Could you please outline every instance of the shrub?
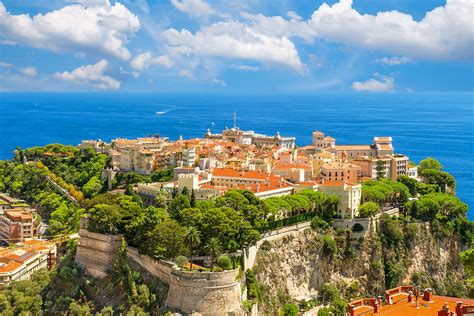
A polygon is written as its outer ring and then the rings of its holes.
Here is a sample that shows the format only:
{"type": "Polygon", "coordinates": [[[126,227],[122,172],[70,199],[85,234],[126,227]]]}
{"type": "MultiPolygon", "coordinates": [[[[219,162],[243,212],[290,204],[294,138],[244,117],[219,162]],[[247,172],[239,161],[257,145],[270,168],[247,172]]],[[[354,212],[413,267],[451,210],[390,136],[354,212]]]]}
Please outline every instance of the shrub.
{"type": "Polygon", "coordinates": [[[187,257],[182,255],[180,255],[176,257],[176,262],[178,266],[178,267],[183,268],[184,268],[184,267],[188,261],[189,261],[187,257]]]}
{"type": "Polygon", "coordinates": [[[352,231],[358,233],[358,232],[362,232],[364,229],[364,228],[360,223],[356,223],[352,228],[352,231]]]}
{"type": "Polygon", "coordinates": [[[298,310],[299,312],[298,306],[294,305],[296,304],[290,303],[292,304],[286,304],[283,309],[283,315],[286,316],[294,316],[298,315],[298,310]]]}
{"type": "Polygon", "coordinates": [[[228,270],[232,269],[232,261],[229,257],[225,255],[222,255],[218,258],[217,263],[218,267],[222,268],[224,270],[228,270]]]}
{"type": "Polygon", "coordinates": [[[270,250],[272,248],[271,243],[267,240],[265,240],[260,247],[261,250],[266,251],[270,250]]]}
{"type": "Polygon", "coordinates": [[[327,229],[329,226],[329,224],[323,219],[318,216],[315,216],[311,221],[311,228],[314,230],[319,230],[323,231],[327,229]]]}
{"type": "Polygon", "coordinates": [[[325,254],[329,255],[333,255],[336,251],[337,248],[334,240],[331,236],[327,235],[326,234],[323,238],[323,250],[325,254]]]}
{"type": "Polygon", "coordinates": [[[338,298],[339,298],[339,291],[334,285],[329,283],[324,283],[320,291],[320,294],[322,298],[323,303],[330,302],[332,303],[333,302],[338,298]]]}
{"type": "Polygon", "coordinates": [[[329,316],[330,311],[328,307],[324,307],[320,309],[319,308],[317,316],[329,316]]]}

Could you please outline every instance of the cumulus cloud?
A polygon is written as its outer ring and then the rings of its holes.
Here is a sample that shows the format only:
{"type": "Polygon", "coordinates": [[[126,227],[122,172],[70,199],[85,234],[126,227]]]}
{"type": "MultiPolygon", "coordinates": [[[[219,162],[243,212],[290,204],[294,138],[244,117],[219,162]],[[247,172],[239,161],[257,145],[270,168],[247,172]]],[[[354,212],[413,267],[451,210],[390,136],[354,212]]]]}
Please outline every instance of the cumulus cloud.
{"type": "Polygon", "coordinates": [[[148,68],[153,65],[160,66],[167,68],[171,68],[176,64],[171,59],[169,56],[165,55],[155,57],[154,58],[150,52],[145,52],[134,57],[130,63],[132,67],[133,68],[137,70],[143,70],[148,68]]]}
{"type": "Polygon", "coordinates": [[[395,88],[394,77],[382,76],[375,74],[373,75],[378,79],[372,78],[366,81],[362,82],[357,81],[352,84],[352,88],[357,91],[385,92],[391,91],[395,88]]]}
{"type": "Polygon", "coordinates": [[[54,74],[54,78],[61,80],[71,82],[75,84],[90,86],[101,89],[110,89],[117,90],[120,88],[121,82],[105,74],[106,71],[109,65],[106,60],[100,60],[98,63],[90,65],[82,66],[75,69],[70,72],[66,71],[61,73],[58,72],[54,74]]]}
{"type": "MultiPolygon", "coordinates": [[[[132,56],[125,46],[129,37],[134,35],[140,28],[139,18],[133,14],[123,5],[117,2],[113,5],[109,5],[108,1],[104,1],[103,5],[86,6],[80,5],[71,5],[43,14],[38,14],[32,17],[26,14],[14,15],[8,12],[4,4],[0,2],[0,38],[20,44],[50,50],[56,52],[87,52],[112,56],[126,61],[132,56]]],[[[100,1],[86,1],[91,3],[100,1]]]]}
{"type": "Polygon", "coordinates": [[[268,64],[274,64],[287,66],[299,72],[303,72],[304,68],[295,45],[286,37],[273,37],[256,32],[242,23],[233,21],[234,22],[218,22],[209,26],[203,27],[194,34],[185,28],[180,31],[172,28],[163,32],[162,36],[168,46],[169,50],[176,54],[189,55],[193,55],[203,57],[214,57],[253,60],[268,64]]]}
{"type": "Polygon", "coordinates": [[[38,73],[35,67],[28,67],[24,68],[21,68],[20,71],[24,75],[33,77],[37,75],[38,73]]]}
{"type": "Polygon", "coordinates": [[[380,64],[392,66],[393,65],[399,65],[413,63],[414,61],[410,58],[404,56],[400,57],[395,57],[397,56],[393,57],[385,57],[378,59],[375,60],[375,62],[380,64]]]}
{"type": "Polygon", "coordinates": [[[347,45],[382,51],[414,58],[445,59],[474,59],[474,1],[468,0],[448,0],[445,6],[438,7],[429,12],[419,21],[414,20],[411,15],[395,11],[378,12],[374,15],[360,13],[352,7],[352,0],[341,0],[331,6],[325,3],[315,10],[309,20],[303,20],[293,12],[288,12],[289,20],[279,16],[265,16],[261,14],[250,14],[246,13],[242,15],[248,22],[250,27],[255,31],[268,36],[299,37],[310,43],[317,38],[323,39],[328,42],[342,43],[347,45]]]}
{"type": "Polygon", "coordinates": [[[171,2],[175,8],[191,16],[200,18],[201,17],[206,17],[211,15],[215,13],[215,11],[209,4],[204,1],[200,0],[171,0],[171,2]]]}

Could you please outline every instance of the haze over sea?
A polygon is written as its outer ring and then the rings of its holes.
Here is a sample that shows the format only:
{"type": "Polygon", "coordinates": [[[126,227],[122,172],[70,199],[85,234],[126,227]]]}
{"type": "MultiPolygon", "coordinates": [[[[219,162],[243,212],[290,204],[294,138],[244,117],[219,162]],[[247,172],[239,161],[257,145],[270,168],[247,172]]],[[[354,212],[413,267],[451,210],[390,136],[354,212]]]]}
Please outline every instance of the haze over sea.
{"type": "Polygon", "coordinates": [[[457,195],[470,206],[469,219],[474,220],[473,154],[474,142],[474,93],[400,93],[382,94],[326,93],[300,95],[247,95],[193,94],[77,93],[1,93],[0,98],[0,159],[10,159],[16,145],[23,148],[51,143],[77,144],[84,139],[102,139],[106,141],[119,137],[133,138],[156,133],[176,140],[181,135],[185,138],[202,137],[209,127],[214,133],[233,125],[233,112],[237,110],[237,124],[240,128],[273,135],[277,130],[283,135],[296,136],[298,145],[310,144],[312,131],[319,130],[336,138],[338,144],[351,143],[372,143],[374,136],[392,136],[396,152],[405,154],[417,163],[428,155],[438,159],[457,180],[457,195]]]}

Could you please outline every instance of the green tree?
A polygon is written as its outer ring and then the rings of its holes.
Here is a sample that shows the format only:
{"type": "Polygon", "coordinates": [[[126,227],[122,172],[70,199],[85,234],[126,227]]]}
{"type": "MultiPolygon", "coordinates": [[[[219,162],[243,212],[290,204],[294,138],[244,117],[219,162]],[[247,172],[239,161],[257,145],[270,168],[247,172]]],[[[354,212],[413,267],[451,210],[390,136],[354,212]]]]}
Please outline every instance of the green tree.
{"type": "Polygon", "coordinates": [[[397,181],[403,184],[409,189],[410,195],[414,197],[415,196],[417,195],[417,190],[418,182],[417,180],[404,175],[401,175],[397,177],[397,181]]]}
{"type": "Polygon", "coordinates": [[[200,245],[201,241],[201,237],[200,232],[194,227],[192,226],[188,228],[184,237],[185,243],[189,246],[191,255],[190,262],[190,271],[192,271],[193,258],[193,254],[197,247],[200,245]]]}
{"type": "Polygon", "coordinates": [[[222,250],[221,245],[219,239],[218,239],[214,237],[209,240],[204,246],[204,250],[206,254],[210,256],[211,262],[211,271],[213,270],[214,260],[216,258],[221,254],[222,250]]]}
{"type": "Polygon", "coordinates": [[[154,229],[146,233],[146,242],[140,247],[144,252],[151,256],[163,257],[168,259],[172,259],[179,255],[187,255],[189,251],[184,239],[184,237],[187,231],[185,227],[182,226],[174,220],[169,220],[155,226],[154,229]]]}
{"type": "Polygon", "coordinates": [[[381,179],[385,178],[385,163],[381,160],[377,160],[376,167],[376,176],[377,180],[381,180],[381,179]]]}
{"type": "Polygon", "coordinates": [[[193,189],[192,188],[190,200],[190,204],[192,208],[196,207],[196,201],[195,190],[193,189]]]}
{"type": "Polygon", "coordinates": [[[219,267],[224,270],[228,270],[232,269],[232,262],[230,258],[228,256],[224,255],[220,255],[218,258],[217,263],[218,267],[219,267]]]}
{"type": "Polygon", "coordinates": [[[369,217],[373,216],[378,213],[379,209],[379,206],[374,202],[365,202],[360,205],[358,209],[360,218],[361,217],[369,217]]]}
{"type": "Polygon", "coordinates": [[[441,170],[443,167],[439,161],[431,157],[429,157],[419,162],[418,171],[419,174],[423,172],[424,170],[428,169],[437,170],[441,170]]]}
{"type": "Polygon", "coordinates": [[[174,198],[171,202],[169,208],[169,212],[171,217],[175,219],[179,219],[179,212],[184,209],[190,208],[191,207],[190,202],[188,196],[187,196],[183,194],[180,194],[174,198]]]}
{"type": "Polygon", "coordinates": [[[288,304],[286,304],[283,309],[283,315],[286,316],[297,316],[299,311],[298,306],[292,303],[288,304]]]}

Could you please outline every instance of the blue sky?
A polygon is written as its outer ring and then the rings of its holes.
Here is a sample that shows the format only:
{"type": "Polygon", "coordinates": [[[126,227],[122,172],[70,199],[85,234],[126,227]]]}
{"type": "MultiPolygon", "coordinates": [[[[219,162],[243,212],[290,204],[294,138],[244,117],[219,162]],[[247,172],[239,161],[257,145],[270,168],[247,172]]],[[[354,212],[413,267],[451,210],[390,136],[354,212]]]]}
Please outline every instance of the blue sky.
{"type": "Polygon", "coordinates": [[[421,91],[472,91],[474,84],[474,0],[430,1],[397,0],[283,1],[253,0],[244,1],[168,0],[61,0],[42,1],[26,0],[2,0],[0,4],[0,91],[131,91],[164,92],[236,92],[241,93],[274,92],[362,91],[381,93],[421,91]]]}

